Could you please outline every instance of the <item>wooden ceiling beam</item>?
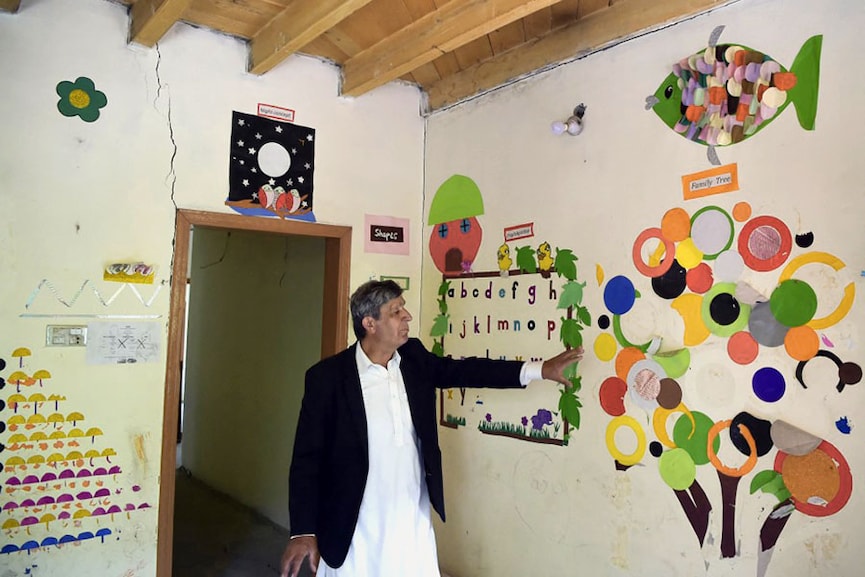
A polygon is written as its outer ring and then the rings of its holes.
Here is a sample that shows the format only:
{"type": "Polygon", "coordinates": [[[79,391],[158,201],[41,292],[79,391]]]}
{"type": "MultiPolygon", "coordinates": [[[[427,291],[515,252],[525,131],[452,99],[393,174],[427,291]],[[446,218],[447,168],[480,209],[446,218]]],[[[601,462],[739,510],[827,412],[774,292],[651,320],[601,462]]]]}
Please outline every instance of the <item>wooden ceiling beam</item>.
{"type": "Polygon", "coordinates": [[[546,36],[517,47],[445,78],[428,87],[429,109],[436,110],[519,78],[533,72],[545,69],[555,64],[584,55],[618,40],[622,40],[638,32],[665,24],[726,4],[728,0],[619,0],[609,7],[594,12],[568,26],[552,32],[546,36]]]}
{"type": "Polygon", "coordinates": [[[3,11],[13,13],[17,12],[20,6],[20,0],[0,0],[0,11],[3,11]]]}
{"type": "Polygon", "coordinates": [[[452,0],[436,10],[427,14],[413,23],[358,54],[346,62],[343,71],[342,94],[357,96],[397,78],[463,45],[528,15],[556,3],[559,0],[452,0]]]}
{"type": "Polygon", "coordinates": [[[249,71],[255,74],[263,74],[283,60],[367,4],[372,0],[294,0],[259,32],[251,40],[249,71]]]}
{"type": "Polygon", "coordinates": [[[193,0],[137,0],[132,6],[131,10],[130,41],[150,47],[154,46],[180,18],[193,0]]]}

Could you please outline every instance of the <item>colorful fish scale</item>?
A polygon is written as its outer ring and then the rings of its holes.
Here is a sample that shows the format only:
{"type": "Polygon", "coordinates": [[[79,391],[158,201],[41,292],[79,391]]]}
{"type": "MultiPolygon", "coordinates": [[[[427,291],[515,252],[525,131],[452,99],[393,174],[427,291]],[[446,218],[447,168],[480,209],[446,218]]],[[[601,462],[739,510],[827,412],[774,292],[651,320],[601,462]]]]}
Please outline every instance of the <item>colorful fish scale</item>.
{"type": "Polygon", "coordinates": [[[757,131],[762,123],[772,118],[787,100],[787,90],[795,86],[796,80],[794,73],[784,71],[778,63],[762,53],[738,46],[723,45],[695,54],[673,65],[673,72],[677,77],[682,96],[681,106],[682,116],[673,129],[689,139],[713,146],[723,146],[739,142],[757,131]]]}

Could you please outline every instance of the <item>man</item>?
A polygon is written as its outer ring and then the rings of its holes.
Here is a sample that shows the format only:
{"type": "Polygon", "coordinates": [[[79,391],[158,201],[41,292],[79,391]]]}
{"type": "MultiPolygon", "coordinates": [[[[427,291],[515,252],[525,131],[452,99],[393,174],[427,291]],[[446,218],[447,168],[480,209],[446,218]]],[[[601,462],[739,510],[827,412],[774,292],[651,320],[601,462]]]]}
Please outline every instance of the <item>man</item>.
{"type": "Polygon", "coordinates": [[[307,371],[289,479],[289,505],[291,538],[282,557],[281,577],[297,577],[304,560],[319,577],[440,577],[430,513],[430,505],[445,519],[441,459],[437,436],[436,387],[470,387],[519,388],[540,377],[566,383],[564,368],[582,359],[582,348],[568,350],[542,363],[469,358],[461,360],[440,358],[427,351],[419,340],[408,338],[411,314],[406,310],[401,288],[392,281],[369,281],[354,291],[350,304],[353,327],[358,342],[344,351],[318,363],[307,371]]]}

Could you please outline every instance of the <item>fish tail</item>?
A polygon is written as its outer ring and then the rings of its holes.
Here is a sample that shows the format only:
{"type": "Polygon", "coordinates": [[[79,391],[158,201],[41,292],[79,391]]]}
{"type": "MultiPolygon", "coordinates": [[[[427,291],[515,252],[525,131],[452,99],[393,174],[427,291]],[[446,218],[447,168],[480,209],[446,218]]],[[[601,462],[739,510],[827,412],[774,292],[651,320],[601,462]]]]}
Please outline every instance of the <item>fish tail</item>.
{"type": "Polygon", "coordinates": [[[819,84],[820,59],[823,35],[815,35],[805,41],[793,62],[790,69],[796,76],[796,85],[788,91],[788,95],[796,110],[798,120],[803,129],[810,130],[814,129],[817,107],[819,84]]]}

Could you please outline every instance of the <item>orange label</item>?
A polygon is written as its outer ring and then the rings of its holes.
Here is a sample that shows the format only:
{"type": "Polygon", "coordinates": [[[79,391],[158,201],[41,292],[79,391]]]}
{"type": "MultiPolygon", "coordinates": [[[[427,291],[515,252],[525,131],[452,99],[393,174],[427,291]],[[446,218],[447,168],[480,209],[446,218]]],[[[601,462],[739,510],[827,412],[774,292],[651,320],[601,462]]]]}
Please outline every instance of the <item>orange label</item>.
{"type": "Polygon", "coordinates": [[[700,172],[682,176],[683,198],[687,200],[739,190],[737,168],[735,163],[700,172]]]}

